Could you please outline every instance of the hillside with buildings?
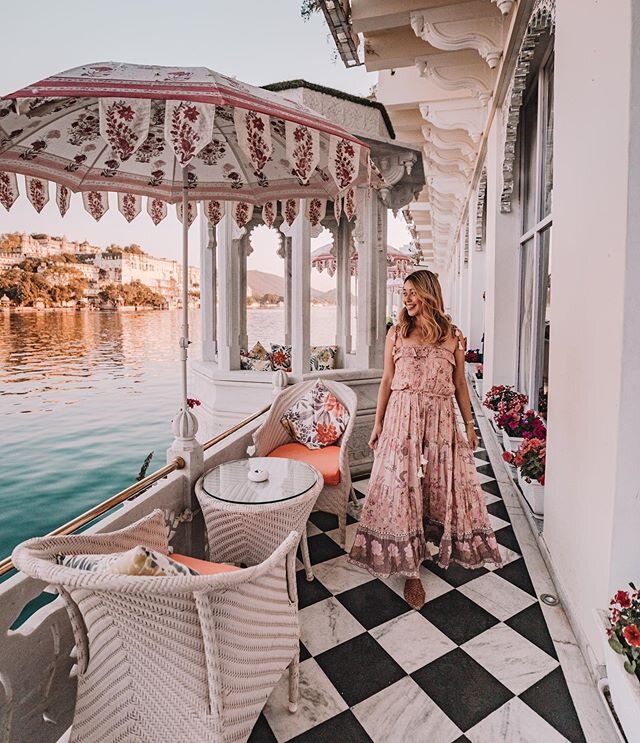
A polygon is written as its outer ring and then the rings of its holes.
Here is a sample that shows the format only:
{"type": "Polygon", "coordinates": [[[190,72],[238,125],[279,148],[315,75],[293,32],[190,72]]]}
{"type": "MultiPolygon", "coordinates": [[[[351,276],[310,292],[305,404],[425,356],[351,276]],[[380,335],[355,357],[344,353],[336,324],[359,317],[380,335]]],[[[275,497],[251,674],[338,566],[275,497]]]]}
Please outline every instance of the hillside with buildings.
{"type": "MultiPolygon", "coordinates": [[[[180,306],[182,266],[179,262],[152,256],[136,245],[122,246],[112,245],[105,248],[82,241],[71,241],[66,238],[41,234],[11,233],[0,235],[0,295],[5,297],[3,305],[26,306],[73,306],[81,303],[95,306],[144,305],[166,308],[180,306]]],[[[198,302],[200,293],[200,270],[196,267],[189,267],[189,284],[191,301],[198,302]]]]}

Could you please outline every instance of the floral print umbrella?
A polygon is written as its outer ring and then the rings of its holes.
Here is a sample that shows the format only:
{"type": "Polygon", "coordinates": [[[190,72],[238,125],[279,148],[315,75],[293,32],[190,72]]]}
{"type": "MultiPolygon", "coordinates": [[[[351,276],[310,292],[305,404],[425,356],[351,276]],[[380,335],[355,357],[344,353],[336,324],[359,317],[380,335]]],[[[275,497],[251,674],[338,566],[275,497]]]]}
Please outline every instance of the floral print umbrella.
{"type": "Polygon", "coordinates": [[[84,207],[98,220],[109,208],[107,192],[118,192],[118,209],[129,222],[142,211],[141,197],[149,198],[146,211],[157,225],[167,212],[164,205],[181,201],[183,185],[188,187],[188,201],[206,201],[206,213],[212,221],[221,216],[223,200],[258,205],[280,200],[283,217],[287,200],[303,198],[352,204],[354,186],[366,182],[370,172],[368,147],[345,130],[315,112],[276,93],[245,84],[205,68],[184,68],[108,63],[98,63],[76,68],[43,80],[0,99],[0,203],[9,210],[20,192],[16,173],[25,175],[25,192],[35,209],[40,212],[50,199],[49,180],[56,183],[55,203],[63,216],[69,207],[71,192],[84,192],[84,207]]]}
{"type": "Polygon", "coordinates": [[[298,199],[307,199],[306,215],[316,225],[325,211],[327,198],[334,201],[335,209],[353,210],[355,186],[367,182],[371,172],[368,146],[314,111],[274,93],[236,81],[206,68],[181,68],[108,62],[86,65],[49,77],[0,99],[0,202],[8,211],[19,196],[18,174],[24,176],[25,195],[39,213],[51,199],[50,181],[55,183],[55,203],[63,217],[69,208],[72,192],[81,192],[85,209],[98,221],[109,208],[108,192],[116,192],[118,209],[128,222],[136,218],[142,210],[142,197],[147,197],[146,212],[155,225],[167,216],[167,203],[177,204],[177,216],[183,224],[182,336],[180,340],[182,367],[182,411],[173,423],[177,437],[194,436],[198,425],[187,404],[188,294],[188,230],[196,215],[198,200],[204,203],[205,217],[214,225],[223,217],[226,202],[231,202],[231,215],[240,229],[248,223],[257,204],[267,224],[273,224],[279,199],[283,217],[290,225],[300,212],[298,199]]]}
{"type": "MultiPolygon", "coordinates": [[[[387,246],[387,280],[392,281],[398,279],[403,280],[410,272],[415,260],[413,256],[391,246],[387,246]]],[[[331,277],[335,274],[337,267],[337,259],[333,251],[334,245],[326,245],[318,248],[311,254],[311,266],[321,273],[326,270],[331,277]]],[[[358,256],[357,251],[353,250],[350,262],[350,270],[351,276],[357,275],[357,268],[358,256]]]]}

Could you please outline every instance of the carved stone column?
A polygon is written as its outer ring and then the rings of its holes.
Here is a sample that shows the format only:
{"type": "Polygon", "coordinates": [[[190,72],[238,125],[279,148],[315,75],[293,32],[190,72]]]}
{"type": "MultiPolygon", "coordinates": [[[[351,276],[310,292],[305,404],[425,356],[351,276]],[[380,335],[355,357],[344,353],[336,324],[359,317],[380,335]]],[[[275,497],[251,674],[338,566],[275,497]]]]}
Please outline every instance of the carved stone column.
{"type": "Polygon", "coordinates": [[[306,207],[306,200],[301,198],[299,214],[291,227],[291,266],[292,270],[291,289],[291,330],[292,352],[292,371],[297,380],[301,380],[304,374],[309,373],[310,345],[310,304],[311,234],[309,220],[305,217],[306,207]]]}
{"type": "Polygon", "coordinates": [[[386,230],[382,231],[383,224],[386,228],[386,210],[375,191],[359,187],[357,194],[358,202],[357,219],[354,237],[358,254],[357,299],[358,316],[357,329],[357,367],[362,368],[381,368],[383,359],[385,300],[380,301],[380,287],[379,283],[380,265],[384,265],[384,278],[386,287],[386,230]],[[380,215],[381,210],[385,210],[385,215],[380,215]]]}
{"type": "Polygon", "coordinates": [[[231,213],[232,207],[231,203],[227,201],[224,215],[218,226],[218,261],[219,295],[218,360],[220,370],[227,371],[240,368],[240,346],[238,330],[240,326],[239,265],[240,241],[245,232],[244,228],[240,230],[232,219],[231,213]]]}
{"type": "Polygon", "coordinates": [[[247,258],[251,254],[252,250],[250,242],[250,234],[245,233],[238,242],[238,297],[239,305],[238,309],[239,315],[238,340],[240,348],[248,350],[247,319],[247,310],[246,306],[247,290],[247,258]]]}
{"type": "Polygon", "coordinates": [[[285,346],[291,346],[292,340],[292,246],[292,238],[285,236],[283,245],[284,257],[284,293],[285,315],[284,322],[285,346]]]}
{"type": "Polygon", "coordinates": [[[352,348],[351,321],[351,256],[353,247],[352,236],[352,226],[342,214],[336,231],[335,244],[337,263],[337,311],[336,344],[339,348],[342,356],[342,362],[344,366],[344,356],[351,353],[352,348]]]}
{"type": "Polygon", "coordinates": [[[217,247],[216,230],[205,217],[201,215],[200,224],[200,254],[201,274],[200,297],[202,329],[202,357],[204,361],[217,361],[217,258],[216,253],[217,247]]]}

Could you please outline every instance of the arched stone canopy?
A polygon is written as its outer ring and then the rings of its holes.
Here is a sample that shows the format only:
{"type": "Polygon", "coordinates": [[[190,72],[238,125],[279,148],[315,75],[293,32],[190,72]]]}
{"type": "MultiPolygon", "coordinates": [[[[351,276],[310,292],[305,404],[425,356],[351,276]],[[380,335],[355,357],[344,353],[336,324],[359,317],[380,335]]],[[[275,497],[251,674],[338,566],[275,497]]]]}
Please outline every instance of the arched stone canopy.
{"type": "Polygon", "coordinates": [[[272,395],[271,373],[240,370],[240,348],[246,346],[246,259],[251,249],[250,234],[262,222],[277,230],[280,242],[279,255],[284,259],[285,293],[285,339],[291,347],[292,365],[290,379],[295,382],[310,375],[310,314],[311,240],[325,228],[333,234],[338,299],[336,329],[337,369],[320,373],[361,386],[363,399],[355,440],[361,427],[363,443],[359,448],[364,470],[370,456],[366,445],[382,363],[387,305],[387,209],[400,210],[420,193],[425,183],[420,148],[395,142],[378,107],[338,98],[333,91],[311,90],[299,85],[281,93],[312,107],[370,145],[374,188],[360,185],[337,201],[314,204],[302,198],[293,203],[275,202],[270,209],[255,207],[249,220],[239,225],[227,203],[216,226],[203,219],[201,226],[203,361],[194,363],[194,380],[197,394],[214,423],[212,430],[220,429],[262,406],[272,395]],[[351,255],[358,254],[356,286],[355,328],[351,323],[351,255]]]}

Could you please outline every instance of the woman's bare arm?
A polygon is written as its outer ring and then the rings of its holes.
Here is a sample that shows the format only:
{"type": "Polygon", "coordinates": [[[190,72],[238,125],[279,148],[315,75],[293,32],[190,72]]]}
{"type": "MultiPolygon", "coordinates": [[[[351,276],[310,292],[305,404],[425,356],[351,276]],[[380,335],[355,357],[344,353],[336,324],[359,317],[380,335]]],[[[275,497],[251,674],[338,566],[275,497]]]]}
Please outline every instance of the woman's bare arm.
{"type": "Polygon", "coordinates": [[[453,374],[453,381],[455,389],[455,396],[464,421],[466,435],[470,446],[474,449],[478,448],[478,439],[473,425],[472,408],[466,379],[464,371],[464,363],[466,343],[466,339],[460,338],[460,344],[456,338],[456,347],[454,352],[455,360],[455,368],[453,374]]]}
{"type": "Polygon", "coordinates": [[[384,366],[383,373],[378,392],[375,421],[369,444],[371,448],[375,448],[380,434],[382,430],[383,422],[391,391],[391,385],[395,369],[395,365],[393,355],[393,351],[396,328],[394,327],[389,330],[386,338],[384,354],[384,366]]]}

